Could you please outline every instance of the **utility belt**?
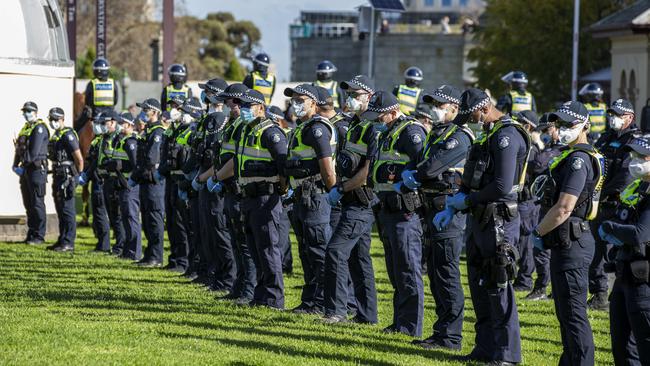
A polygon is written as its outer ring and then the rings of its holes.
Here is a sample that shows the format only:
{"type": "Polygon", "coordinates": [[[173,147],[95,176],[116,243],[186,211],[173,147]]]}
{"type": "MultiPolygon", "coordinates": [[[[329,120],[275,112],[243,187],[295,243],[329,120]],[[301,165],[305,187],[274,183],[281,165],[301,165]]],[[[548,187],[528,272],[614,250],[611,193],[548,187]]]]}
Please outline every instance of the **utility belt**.
{"type": "Polygon", "coordinates": [[[650,283],[650,262],[645,258],[628,261],[616,261],[616,277],[621,279],[624,283],[636,285],[641,284],[650,283]]]}
{"type": "Polygon", "coordinates": [[[572,216],[568,218],[568,219],[542,238],[545,249],[570,249],[573,241],[577,241],[584,233],[590,231],[590,226],[587,220],[572,216]]]}
{"type": "Polygon", "coordinates": [[[487,287],[505,288],[508,282],[512,281],[516,278],[518,269],[517,264],[520,258],[518,250],[511,244],[506,242],[502,243],[497,242],[495,255],[491,257],[483,259],[481,267],[482,280],[486,282],[487,287]]]}
{"type": "Polygon", "coordinates": [[[535,195],[531,192],[530,186],[525,186],[519,191],[518,196],[518,202],[523,202],[530,201],[536,199],[535,195]]]}
{"type": "Polygon", "coordinates": [[[422,207],[422,201],[418,192],[413,191],[407,193],[387,192],[381,195],[381,208],[389,212],[401,212],[412,213],[422,207]]]}
{"type": "Polygon", "coordinates": [[[65,161],[61,162],[53,162],[51,173],[55,176],[66,176],[70,175],[74,176],[78,173],[74,164],[72,161],[65,161]]]}
{"type": "Polygon", "coordinates": [[[47,167],[47,159],[39,159],[41,160],[36,160],[31,163],[27,164],[24,164],[25,168],[30,169],[35,169],[33,170],[42,169],[46,169],[47,167]]]}
{"type": "Polygon", "coordinates": [[[242,185],[242,189],[243,197],[248,198],[255,198],[272,194],[279,193],[279,186],[277,183],[265,182],[255,182],[253,183],[249,183],[243,186],[242,185]]]}
{"type": "Polygon", "coordinates": [[[490,225],[490,220],[510,222],[518,216],[518,204],[514,201],[509,202],[495,202],[487,204],[479,204],[471,208],[470,214],[479,222],[480,230],[484,230],[489,223],[490,225]]]}
{"type": "Polygon", "coordinates": [[[182,180],[186,180],[185,173],[180,169],[176,170],[172,170],[169,172],[171,177],[176,181],[182,180]]]}
{"type": "Polygon", "coordinates": [[[444,210],[446,205],[446,200],[449,195],[454,193],[445,194],[424,192],[422,195],[423,204],[427,212],[432,212],[436,213],[444,210]]]}
{"type": "Polygon", "coordinates": [[[603,221],[611,219],[616,217],[617,211],[620,203],[615,200],[606,200],[599,202],[598,211],[598,221],[603,221]]]}
{"type": "Polygon", "coordinates": [[[370,206],[373,200],[374,196],[373,190],[370,187],[364,186],[354,189],[353,191],[347,192],[342,196],[341,203],[345,205],[359,204],[363,206],[370,206]]]}
{"type": "Polygon", "coordinates": [[[298,179],[290,178],[291,186],[295,191],[296,197],[306,196],[310,196],[313,194],[320,194],[327,193],[327,190],[323,182],[320,174],[318,174],[305,178],[298,179]]]}
{"type": "Polygon", "coordinates": [[[229,179],[223,183],[223,191],[234,195],[238,195],[238,196],[242,194],[242,186],[241,188],[234,179],[229,179]]]}

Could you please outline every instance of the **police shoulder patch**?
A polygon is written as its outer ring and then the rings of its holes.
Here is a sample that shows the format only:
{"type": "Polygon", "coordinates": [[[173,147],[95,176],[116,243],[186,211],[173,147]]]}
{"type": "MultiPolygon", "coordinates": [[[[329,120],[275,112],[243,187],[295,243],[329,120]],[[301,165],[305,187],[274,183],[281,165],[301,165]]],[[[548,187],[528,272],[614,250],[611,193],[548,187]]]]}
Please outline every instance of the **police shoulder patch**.
{"type": "Polygon", "coordinates": [[[43,132],[43,127],[39,126],[38,125],[36,132],[40,134],[41,133],[43,132]]]}
{"type": "Polygon", "coordinates": [[[501,136],[498,140],[498,145],[500,149],[504,149],[508,147],[510,144],[510,137],[508,136],[501,136]]]}
{"type": "Polygon", "coordinates": [[[161,139],[159,135],[155,135],[157,136],[154,136],[154,142],[160,142],[161,139]]]}
{"type": "Polygon", "coordinates": [[[315,128],[313,131],[313,133],[314,137],[319,138],[323,135],[322,129],[320,128],[315,128]]]}
{"type": "Polygon", "coordinates": [[[445,143],[445,149],[448,150],[454,149],[457,145],[458,147],[459,141],[455,138],[449,138],[445,143]]]}
{"type": "Polygon", "coordinates": [[[421,143],[422,141],[422,139],[420,135],[418,134],[412,134],[410,137],[412,143],[417,144],[421,143]]]}
{"type": "Polygon", "coordinates": [[[130,150],[135,150],[136,146],[135,142],[134,144],[130,144],[129,147],[130,150]]]}
{"type": "Polygon", "coordinates": [[[68,135],[68,139],[69,141],[73,141],[74,139],[74,138],[73,134],[69,133],[68,135]]]}
{"type": "Polygon", "coordinates": [[[572,170],[577,171],[581,169],[584,165],[585,162],[584,161],[581,157],[575,157],[572,159],[571,166],[572,170]]]}
{"type": "Polygon", "coordinates": [[[281,139],[280,134],[276,133],[275,133],[271,136],[271,140],[273,143],[277,143],[280,142],[281,139]]]}

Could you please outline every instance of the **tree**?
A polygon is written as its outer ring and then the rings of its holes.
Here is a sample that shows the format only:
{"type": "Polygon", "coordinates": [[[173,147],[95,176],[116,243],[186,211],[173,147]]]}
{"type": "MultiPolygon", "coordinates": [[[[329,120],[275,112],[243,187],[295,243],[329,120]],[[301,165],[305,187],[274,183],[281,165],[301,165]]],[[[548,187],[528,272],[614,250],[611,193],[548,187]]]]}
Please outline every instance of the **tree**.
{"type": "Polygon", "coordinates": [[[92,66],[94,61],[96,57],[96,52],[94,47],[88,47],[84,55],[77,57],[76,64],[76,77],[83,79],[90,79],[94,77],[93,72],[92,66]]]}
{"type": "MultiPolygon", "coordinates": [[[[487,3],[484,25],[476,33],[477,47],[470,51],[469,59],[477,62],[474,72],[478,80],[479,87],[488,88],[496,96],[505,92],[507,86],[499,78],[510,70],[520,70],[526,72],[530,81],[529,89],[535,96],[539,110],[550,110],[555,103],[570,100],[573,15],[573,2],[566,0],[492,0],[487,3]]],[[[626,6],[631,0],[591,0],[581,2],[580,23],[579,71],[582,76],[610,65],[609,41],[602,39],[593,39],[586,28],[600,19],[626,6]]]]}

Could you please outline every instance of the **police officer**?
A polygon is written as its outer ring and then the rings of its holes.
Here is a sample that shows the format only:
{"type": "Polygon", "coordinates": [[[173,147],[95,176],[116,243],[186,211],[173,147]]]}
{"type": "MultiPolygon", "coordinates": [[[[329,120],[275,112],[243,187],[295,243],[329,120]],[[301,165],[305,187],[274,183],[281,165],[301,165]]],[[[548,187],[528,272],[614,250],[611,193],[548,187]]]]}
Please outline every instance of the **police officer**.
{"type": "Polygon", "coordinates": [[[46,248],[54,251],[63,252],[74,250],[74,243],[76,236],[76,221],[75,190],[79,172],[83,171],[83,159],[79,147],[78,135],[71,127],[65,127],[63,109],[56,107],[50,109],[48,118],[50,126],[54,132],[50,140],[48,148],[48,156],[52,163],[53,184],[52,189],[55,206],[59,222],[59,236],[55,244],[46,248]]]}
{"type": "Polygon", "coordinates": [[[547,175],[538,177],[534,184],[535,190],[543,192],[542,205],[549,209],[533,233],[533,239],[536,246],[551,249],[551,277],[556,314],[560,324],[563,352],[559,361],[559,365],[594,365],[594,347],[592,331],[587,313],[587,303],[588,271],[594,252],[594,238],[587,221],[594,219],[598,208],[598,199],[604,172],[604,158],[588,143],[589,123],[589,112],[581,102],[565,102],[558,110],[550,115],[549,120],[555,123],[559,130],[560,141],[569,145],[551,164],[547,175]]]}
{"type": "Polygon", "coordinates": [[[326,119],[317,114],[318,89],[311,84],[301,84],[294,88],[285,88],[284,95],[291,98],[292,106],[299,120],[298,125],[289,138],[289,151],[285,173],[291,180],[291,187],[295,191],[296,201],[294,207],[303,238],[299,242],[299,250],[305,282],[303,287],[300,305],[292,310],[296,313],[322,313],[323,301],[323,290],[322,275],[326,245],[331,236],[330,217],[331,213],[330,206],[326,200],[327,193],[336,183],[333,159],[337,141],[335,127],[326,119]]]}
{"type": "Polygon", "coordinates": [[[103,136],[101,144],[102,159],[97,168],[98,176],[103,179],[103,188],[104,200],[115,242],[111,250],[112,254],[116,256],[120,256],[124,246],[126,234],[119,204],[119,195],[120,183],[118,177],[114,172],[110,172],[107,165],[113,158],[115,148],[121,137],[120,131],[121,127],[117,122],[119,115],[114,111],[102,112],[103,124],[106,130],[103,136]]]}
{"type": "Polygon", "coordinates": [[[119,207],[123,224],[125,231],[125,242],[119,258],[136,261],[141,259],[142,255],[141,242],[140,205],[140,192],[139,186],[129,186],[128,181],[137,165],[137,152],[139,136],[134,131],[135,123],[135,119],[128,111],[119,116],[117,120],[121,127],[120,132],[115,141],[115,146],[111,160],[107,164],[107,169],[114,178],[114,182],[118,197],[119,207]]]}
{"type": "Polygon", "coordinates": [[[95,136],[91,142],[88,155],[84,164],[85,168],[79,178],[79,184],[84,185],[90,182],[92,183],[90,188],[91,194],[92,218],[92,226],[97,242],[94,252],[103,253],[110,253],[110,224],[107,207],[104,196],[104,180],[98,172],[98,168],[106,157],[104,153],[104,144],[108,142],[105,136],[107,133],[104,114],[100,112],[93,117],[93,132],[95,136]]]}
{"type": "Polygon", "coordinates": [[[589,112],[589,117],[591,125],[590,136],[590,141],[595,141],[599,139],[600,135],[606,131],[607,127],[607,113],[606,115],[607,106],[603,101],[603,96],[604,92],[600,84],[596,83],[587,83],[579,90],[579,95],[582,101],[589,112]]]}
{"type": "Polygon", "coordinates": [[[521,362],[520,331],[515,295],[511,283],[516,274],[516,248],[520,231],[520,220],[517,210],[517,195],[524,183],[526,162],[530,149],[530,138],[522,126],[499,111],[492,105],[489,96],[482,90],[471,88],[462,93],[459,114],[455,123],[468,120],[479,125],[484,134],[473,143],[465,165],[460,192],[446,199],[447,209],[436,215],[433,223],[444,228],[457,211],[469,210],[467,247],[468,279],[473,306],[476,316],[476,333],[474,350],[461,359],[483,361],[499,365],[509,365],[521,362]]]}
{"type": "Polygon", "coordinates": [[[269,72],[268,69],[270,65],[270,59],[268,55],[262,52],[256,55],[253,60],[253,71],[245,77],[242,83],[249,88],[259,91],[264,95],[264,100],[267,105],[271,103],[272,97],[275,91],[276,81],[275,75],[269,72]]]}
{"type": "Polygon", "coordinates": [[[415,111],[411,115],[419,121],[425,128],[428,135],[433,128],[434,124],[433,122],[434,118],[433,112],[433,108],[431,105],[424,103],[419,103],[415,111]]]}
{"type": "MultiPolygon", "coordinates": [[[[533,160],[529,162],[529,166],[530,174],[535,177],[547,173],[549,165],[554,158],[560,155],[562,150],[566,145],[559,142],[558,130],[553,123],[548,122],[549,113],[544,113],[539,120],[538,130],[541,132],[540,138],[545,145],[544,150],[535,156],[533,160]]],[[[551,254],[549,249],[541,249],[533,246],[533,254],[535,269],[537,276],[531,292],[526,295],[525,299],[535,301],[548,299],[546,288],[550,281],[550,256],[551,254]]],[[[536,200],[536,205],[539,206],[539,214],[537,218],[542,217],[546,214],[546,210],[539,204],[539,200],[536,200]]],[[[536,195],[539,192],[531,192],[536,195]]]]}
{"type": "MultiPolygon", "coordinates": [[[[631,103],[624,99],[617,99],[607,111],[609,116],[610,124],[610,129],[603,134],[594,145],[605,157],[607,165],[607,172],[601,194],[601,204],[599,208],[597,219],[593,222],[592,231],[596,231],[600,222],[613,218],[618,208],[620,194],[633,180],[628,170],[628,166],[631,158],[624,148],[633,138],[640,136],[640,132],[635,123],[634,109],[631,103]]],[[[593,261],[589,270],[589,291],[592,295],[589,301],[590,308],[597,310],[607,310],[608,277],[605,268],[611,246],[597,239],[597,243],[593,261]]],[[[592,113],[590,109],[590,123],[592,113]]]]}
{"type": "Polygon", "coordinates": [[[393,321],[383,332],[399,332],[419,338],[422,334],[424,301],[424,293],[421,269],[421,247],[422,229],[418,212],[421,206],[421,200],[418,193],[401,184],[401,172],[414,169],[423,150],[426,134],[424,127],[415,120],[404,115],[400,110],[400,104],[395,96],[379,90],[373,96],[363,117],[376,123],[374,128],[381,133],[378,143],[378,153],[371,168],[371,181],[381,203],[378,215],[383,230],[386,265],[390,281],[394,289],[393,302],[393,321]]]}
{"type": "Polygon", "coordinates": [[[327,90],[332,99],[334,109],[338,110],[344,106],[345,97],[337,81],[333,80],[333,76],[337,69],[335,65],[330,60],[323,60],[316,66],[316,81],[314,81],[313,85],[324,88],[327,90]]]}
{"type": "Polygon", "coordinates": [[[405,114],[408,115],[414,112],[420,101],[422,90],[419,85],[423,79],[423,75],[422,70],[412,65],[411,67],[407,68],[404,73],[405,83],[400,85],[395,86],[392,93],[396,96],[400,104],[400,111],[405,114]]]}
{"type": "MultiPolygon", "coordinates": [[[[247,219],[245,223],[246,241],[253,254],[257,271],[257,283],[250,306],[266,306],[278,309],[284,309],[284,288],[279,240],[278,225],[282,206],[280,197],[285,189],[285,179],[282,175],[287,152],[287,141],[283,131],[271,120],[266,117],[264,96],[256,90],[248,90],[239,97],[240,121],[242,127],[239,140],[236,146],[236,157],[225,163],[216,176],[219,182],[234,175],[242,190],[243,198],[241,205],[242,213],[247,219]]],[[[221,183],[217,183],[217,192],[221,189],[221,183]]]]}
{"type": "Polygon", "coordinates": [[[144,233],[148,243],[143,258],[137,262],[140,267],[161,267],[163,258],[164,212],[164,178],[155,173],[160,163],[160,153],[164,129],[159,120],[162,111],[158,100],[150,98],[135,104],[142,109],[138,118],[147,124],[143,138],[138,147],[137,167],[129,179],[129,186],[140,185],[140,194],[144,233]]]}
{"type": "Polygon", "coordinates": [[[475,136],[466,124],[460,125],[452,123],[458,112],[462,92],[453,87],[444,85],[423,97],[424,102],[433,107],[430,113],[446,127],[442,133],[429,134],[423,152],[421,160],[415,169],[402,171],[402,182],[408,189],[421,192],[425,211],[423,253],[428,273],[431,292],[435,301],[437,319],[433,326],[433,334],[422,341],[413,341],[426,349],[444,348],[460,350],[462,342],[462,327],[464,308],[464,296],[461,283],[460,266],[460,256],[464,242],[466,215],[462,213],[456,213],[451,224],[441,230],[433,225],[432,221],[436,214],[444,209],[446,197],[457,192],[459,188],[460,172],[475,136]]]}
{"type": "MultiPolygon", "coordinates": [[[[354,309],[353,322],[373,324],[377,323],[377,298],[375,286],[374,272],[370,255],[371,233],[374,216],[371,206],[376,202],[376,197],[367,183],[372,159],[375,157],[377,149],[377,136],[370,121],[362,117],[367,108],[367,102],[349,119],[348,126],[339,137],[339,143],[337,147],[337,184],[328,192],[328,202],[332,207],[332,213],[339,211],[336,224],[332,226],[333,234],[326,248],[324,270],[324,322],[332,324],[347,321],[346,313],[350,313],[354,309]]],[[[343,84],[346,91],[370,95],[374,88],[373,81],[364,76],[363,81],[358,77],[343,84]]]]}
{"type": "Polygon", "coordinates": [[[532,144],[526,168],[526,179],[525,184],[519,194],[518,209],[521,223],[519,240],[517,247],[520,259],[519,259],[517,276],[513,284],[514,290],[520,292],[530,292],[533,286],[532,275],[534,268],[533,244],[531,240],[531,234],[533,230],[537,225],[539,221],[539,207],[536,203],[537,199],[530,189],[530,186],[537,175],[535,175],[531,167],[543,148],[539,132],[535,131],[539,122],[536,112],[530,111],[514,112],[512,118],[523,126],[528,132],[531,137],[532,144]]]}
{"type": "Polygon", "coordinates": [[[170,111],[174,108],[169,102],[176,97],[181,97],[184,99],[188,99],[192,97],[192,89],[186,84],[187,78],[187,70],[185,66],[180,64],[172,64],[168,70],[168,74],[170,82],[168,85],[164,87],[161,96],[161,106],[163,111],[170,111]]]}
{"type": "Polygon", "coordinates": [[[21,192],[24,206],[26,210],[28,231],[25,242],[29,244],[41,244],[44,240],[46,229],[46,216],[44,198],[46,190],[47,170],[47,152],[49,137],[49,131],[46,124],[37,117],[38,108],[35,102],[27,101],[22,108],[23,116],[26,122],[21,129],[14,143],[15,151],[12,168],[13,172],[19,176],[21,192]]]}
{"type": "Polygon", "coordinates": [[[536,105],[535,100],[532,94],[526,90],[528,83],[527,75],[521,71],[512,71],[501,78],[503,81],[509,84],[510,90],[498,100],[496,108],[506,114],[510,114],[526,110],[536,111],[536,105]]]}
{"type": "Polygon", "coordinates": [[[111,112],[118,102],[118,95],[119,95],[117,83],[113,79],[109,77],[110,65],[107,59],[101,58],[97,58],[93,63],[93,70],[94,78],[87,84],[85,92],[85,105],[90,108],[93,116],[100,112],[111,112]]]}
{"type": "Polygon", "coordinates": [[[650,236],[650,208],[649,204],[650,186],[650,137],[647,135],[634,139],[626,146],[626,150],[632,150],[632,160],[629,165],[629,171],[635,180],[621,193],[621,206],[615,219],[603,222],[598,231],[600,238],[612,244],[616,248],[615,253],[616,277],[610,297],[610,326],[612,350],[615,365],[648,365],[650,361],[650,289],[649,282],[650,272],[648,240],[650,236]]]}

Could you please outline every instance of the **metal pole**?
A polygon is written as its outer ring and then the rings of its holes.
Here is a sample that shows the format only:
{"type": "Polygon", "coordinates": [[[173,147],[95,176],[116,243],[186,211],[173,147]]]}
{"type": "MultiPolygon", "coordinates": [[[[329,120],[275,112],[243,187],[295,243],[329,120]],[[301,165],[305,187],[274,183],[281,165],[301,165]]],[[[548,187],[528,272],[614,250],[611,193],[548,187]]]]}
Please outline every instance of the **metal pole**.
{"type": "Polygon", "coordinates": [[[369,39],[368,72],[368,76],[373,79],[373,75],[374,71],[373,69],[374,63],[374,51],[375,29],[375,9],[371,5],[370,10],[370,18],[369,39]]]}
{"type": "Polygon", "coordinates": [[[578,63],[579,41],[579,29],[580,7],[580,0],[575,0],[574,5],[574,13],[573,36],[573,44],[572,67],[572,74],[571,97],[572,101],[577,101],[578,79],[578,63]]]}
{"type": "Polygon", "coordinates": [[[164,0],[163,7],[163,79],[163,86],[170,82],[167,70],[174,60],[174,4],[174,0],[164,0]]]}

